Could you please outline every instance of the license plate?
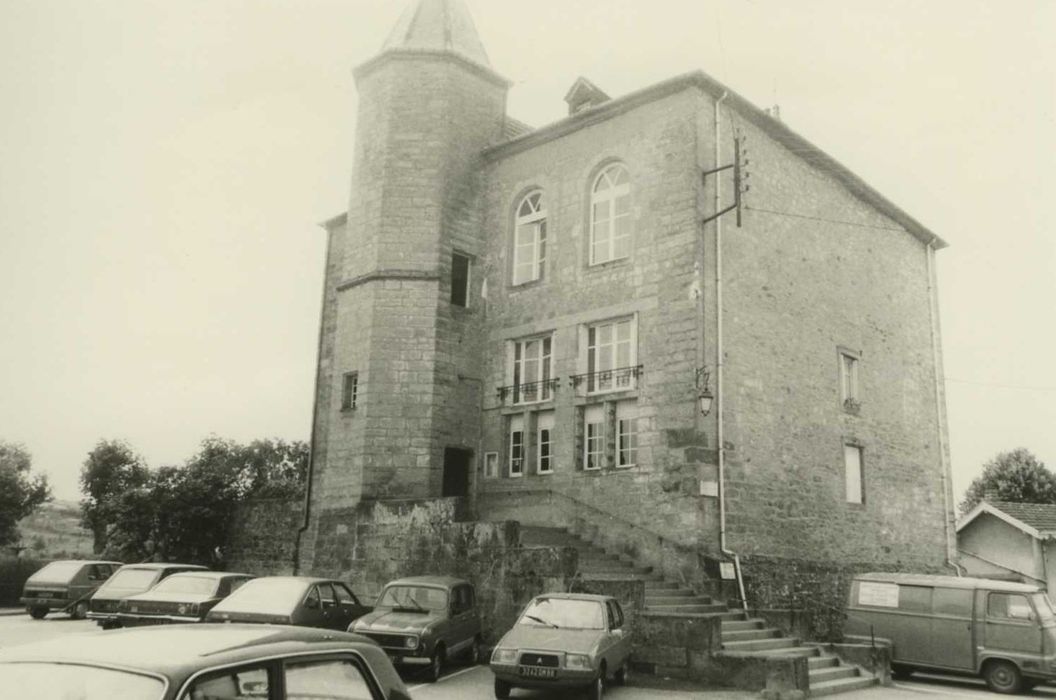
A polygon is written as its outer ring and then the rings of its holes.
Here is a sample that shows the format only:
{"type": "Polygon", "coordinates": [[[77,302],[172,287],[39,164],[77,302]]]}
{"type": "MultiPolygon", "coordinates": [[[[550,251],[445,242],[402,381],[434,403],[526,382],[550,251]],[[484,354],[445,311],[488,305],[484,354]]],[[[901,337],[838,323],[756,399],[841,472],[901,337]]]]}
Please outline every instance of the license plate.
{"type": "Polygon", "coordinates": [[[539,678],[556,678],[556,668],[528,666],[519,666],[519,675],[524,677],[539,678]]]}

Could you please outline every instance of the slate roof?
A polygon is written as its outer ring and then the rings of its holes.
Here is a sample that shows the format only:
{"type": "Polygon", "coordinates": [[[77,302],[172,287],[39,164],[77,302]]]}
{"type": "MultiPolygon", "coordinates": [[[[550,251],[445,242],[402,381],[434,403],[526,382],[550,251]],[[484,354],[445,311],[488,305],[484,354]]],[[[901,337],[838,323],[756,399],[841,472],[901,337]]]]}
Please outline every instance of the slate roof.
{"type": "Polygon", "coordinates": [[[411,5],[400,19],[383,46],[382,52],[413,50],[439,51],[457,54],[487,68],[491,66],[470,14],[462,0],[420,0],[411,5]]]}

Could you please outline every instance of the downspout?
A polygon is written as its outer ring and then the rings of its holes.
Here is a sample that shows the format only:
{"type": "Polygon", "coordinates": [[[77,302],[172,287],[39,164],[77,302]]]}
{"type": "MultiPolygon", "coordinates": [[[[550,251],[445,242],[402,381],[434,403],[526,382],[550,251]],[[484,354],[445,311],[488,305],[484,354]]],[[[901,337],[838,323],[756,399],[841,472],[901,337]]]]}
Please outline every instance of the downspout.
{"type": "Polygon", "coordinates": [[[332,241],[332,234],[327,228],[327,241],[323,287],[316,360],[315,367],[315,378],[313,386],[313,401],[311,429],[303,511],[303,521],[296,533],[293,551],[293,575],[299,574],[300,557],[302,538],[309,525],[316,450],[316,432],[317,428],[319,387],[321,370],[320,364],[324,334],[324,323],[325,319],[332,241]]]}
{"type": "MultiPolygon", "coordinates": [[[[742,607],[747,610],[748,606],[746,598],[739,557],[727,547],[725,487],[724,404],[723,288],[722,273],[722,217],[718,217],[715,222],[716,294],[716,415],[717,423],[718,489],[720,516],[720,550],[723,555],[732,558],[742,607]]],[[[715,102],[714,111],[714,167],[719,167],[721,160],[720,131],[720,108],[722,103],[728,96],[728,90],[724,92],[715,102]]],[[[716,213],[721,210],[721,172],[716,174],[716,181],[714,197],[716,213]]]]}
{"type": "Polygon", "coordinates": [[[944,513],[944,531],[946,542],[946,565],[956,570],[958,576],[964,576],[965,570],[957,561],[955,534],[951,533],[951,512],[952,474],[943,427],[943,407],[940,383],[943,379],[940,372],[940,358],[937,299],[937,291],[934,281],[934,245],[936,238],[934,237],[925,246],[930,319],[932,341],[936,419],[938,435],[938,442],[941,470],[944,513]]]}

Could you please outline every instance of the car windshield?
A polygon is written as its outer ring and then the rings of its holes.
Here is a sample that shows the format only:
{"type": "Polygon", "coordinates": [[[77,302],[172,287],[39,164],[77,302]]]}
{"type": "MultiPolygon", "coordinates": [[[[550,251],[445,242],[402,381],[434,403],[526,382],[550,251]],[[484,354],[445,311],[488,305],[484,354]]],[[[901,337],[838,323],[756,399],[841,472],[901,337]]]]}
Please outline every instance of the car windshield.
{"type": "Polygon", "coordinates": [[[212,611],[217,612],[234,612],[276,614],[290,614],[304,596],[307,585],[304,581],[293,579],[276,579],[263,578],[249,581],[217,605],[212,611]]]}
{"type": "Polygon", "coordinates": [[[405,585],[388,586],[377,601],[376,607],[396,608],[429,611],[427,610],[439,611],[446,610],[448,603],[448,592],[443,589],[423,586],[405,585]]]}
{"type": "Polygon", "coordinates": [[[101,587],[100,591],[107,591],[116,589],[145,591],[152,585],[160,572],[153,569],[124,569],[119,571],[115,574],[101,587]]]}
{"type": "Polygon", "coordinates": [[[0,663],[0,686],[22,698],[32,698],[36,700],[108,700],[112,698],[133,698],[145,700],[160,698],[164,692],[165,684],[158,678],[117,670],[79,665],[35,662],[31,663],[0,663]]]}
{"type": "Polygon", "coordinates": [[[598,601],[543,597],[533,600],[517,622],[522,625],[580,629],[605,629],[603,605],[598,601]]]}
{"type": "Polygon", "coordinates": [[[71,561],[57,561],[47,565],[35,573],[28,579],[27,583],[67,583],[72,579],[83,566],[83,562],[71,561]]]}
{"type": "Polygon", "coordinates": [[[211,577],[188,575],[176,575],[162,581],[153,589],[152,593],[211,594],[216,590],[219,580],[211,577]]]}

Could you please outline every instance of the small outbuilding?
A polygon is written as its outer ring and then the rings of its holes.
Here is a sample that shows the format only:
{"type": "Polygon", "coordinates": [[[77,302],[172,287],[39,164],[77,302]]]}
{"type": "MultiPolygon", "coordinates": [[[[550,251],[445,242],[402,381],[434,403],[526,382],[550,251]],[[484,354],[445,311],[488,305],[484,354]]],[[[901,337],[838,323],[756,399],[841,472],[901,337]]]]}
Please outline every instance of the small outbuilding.
{"type": "Polygon", "coordinates": [[[1042,586],[1051,592],[1056,591],[1056,505],[999,501],[982,501],[957,523],[957,538],[960,562],[971,576],[1017,580],[1042,586]]]}

